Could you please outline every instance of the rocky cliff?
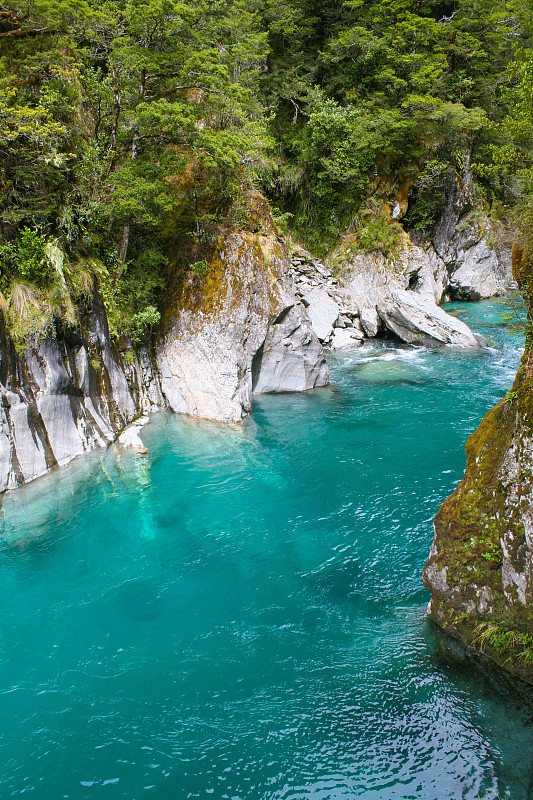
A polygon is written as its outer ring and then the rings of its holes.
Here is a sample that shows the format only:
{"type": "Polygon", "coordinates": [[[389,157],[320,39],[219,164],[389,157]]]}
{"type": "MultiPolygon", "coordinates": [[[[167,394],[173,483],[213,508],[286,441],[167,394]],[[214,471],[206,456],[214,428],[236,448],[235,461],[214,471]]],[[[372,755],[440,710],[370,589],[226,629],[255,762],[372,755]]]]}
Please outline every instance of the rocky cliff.
{"type": "MultiPolygon", "coordinates": [[[[103,304],[96,289],[81,316],[79,329],[46,339],[22,354],[17,353],[4,325],[0,330],[0,393],[2,400],[0,443],[0,492],[28,481],[86,451],[109,445],[128,424],[142,415],[162,408],[220,422],[238,423],[250,412],[254,393],[301,391],[328,384],[329,376],[324,350],[358,346],[366,339],[389,334],[410,344],[479,346],[469,328],[437,306],[450,284],[449,274],[442,258],[413,244],[406,235],[403,248],[392,260],[376,254],[333,254],[330,264],[321,262],[304,251],[290,253],[273,222],[267,203],[258,193],[251,198],[251,215],[245,230],[221,232],[201,275],[191,270],[169,298],[163,322],[152,346],[120,353],[111,340],[103,304]],[[337,279],[331,269],[342,262],[337,279]]],[[[137,425],[119,440],[125,445],[142,448],[137,425]]]]}
{"type": "Polygon", "coordinates": [[[95,292],[83,317],[81,330],[59,339],[45,339],[22,355],[17,353],[3,322],[0,327],[0,391],[1,401],[0,460],[0,492],[31,480],[57,465],[64,465],[83,452],[109,444],[115,436],[135,415],[136,408],[117,354],[111,343],[105,312],[99,295],[95,292]]]}
{"type": "Polygon", "coordinates": [[[260,197],[254,197],[257,222],[252,231],[243,231],[220,237],[208,271],[199,288],[192,277],[182,289],[176,308],[172,310],[167,331],[157,347],[155,360],[162,394],[175,412],[226,422],[239,422],[251,410],[253,393],[300,391],[327,384],[329,377],[324,352],[302,303],[295,293],[288,276],[289,254],[272,221],[266,202],[260,197]]]}
{"type": "MultiPolygon", "coordinates": [[[[96,290],[81,317],[79,329],[54,338],[46,338],[23,354],[17,353],[4,324],[0,329],[0,395],[2,400],[0,442],[0,492],[31,480],[89,450],[108,445],[132,420],[144,413],[169,407],[177,412],[223,422],[239,422],[250,411],[254,392],[300,391],[327,384],[329,377],[324,351],[311,326],[310,320],[288,277],[290,263],[287,248],[280,239],[262,198],[255,199],[260,231],[246,231],[221,235],[204,277],[193,275],[181,286],[180,294],[168,304],[165,328],[153,351],[143,348],[126,358],[112,344],[102,300],[96,290]]],[[[135,443],[131,436],[122,439],[125,444],[135,443]]]]}
{"type": "Polygon", "coordinates": [[[508,396],[486,415],[477,431],[469,438],[466,446],[467,460],[465,475],[453,495],[443,503],[435,519],[433,543],[430,556],[423,573],[424,583],[432,594],[428,612],[435,622],[470,648],[483,654],[507,670],[533,683],[533,382],[528,366],[524,362],[508,396]]]}
{"type": "MultiPolygon", "coordinates": [[[[428,611],[434,621],[478,656],[489,659],[507,671],[533,684],[533,375],[529,337],[526,337],[526,351],[512,389],[485,417],[466,445],[467,463],[464,477],[451,497],[443,503],[435,519],[433,542],[429,559],[423,571],[423,580],[432,595],[428,611]]],[[[515,276],[527,298],[532,275],[525,274],[518,253],[514,265],[515,276]]]]}

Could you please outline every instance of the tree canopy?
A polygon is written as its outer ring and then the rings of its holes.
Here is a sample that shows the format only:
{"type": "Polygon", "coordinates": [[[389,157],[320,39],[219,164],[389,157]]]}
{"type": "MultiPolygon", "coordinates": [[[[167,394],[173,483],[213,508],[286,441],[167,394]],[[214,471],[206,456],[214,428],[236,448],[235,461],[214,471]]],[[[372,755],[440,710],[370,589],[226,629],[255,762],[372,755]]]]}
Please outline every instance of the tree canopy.
{"type": "Polygon", "coordinates": [[[373,195],[392,196],[407,181],[417,189],[417,205],[408,222],[422,229],[436,222],[445,175],[470,171],[486,202],[513,203],[531,182],[532,9],[529,0],[346,0],[57,0],[5,0],[0,5],[0,286],[9,306],[15,283],[32,283],[31,274],[41,274],[37,287],[56,286],[57,271],[46,254],[53,245],[64,253],[64,290],[57,295],[52,314],[67,315],[70,287],[91,270],[103,293],[116,333],[147,330],[139,320],[156,321],[172,266],[198,263],[221,227],[238,227],[244,223],[247,195],[254,185],[266,193],[274,209],[299,238],[318,248],[327,248],[368,206],[373,195]]]}

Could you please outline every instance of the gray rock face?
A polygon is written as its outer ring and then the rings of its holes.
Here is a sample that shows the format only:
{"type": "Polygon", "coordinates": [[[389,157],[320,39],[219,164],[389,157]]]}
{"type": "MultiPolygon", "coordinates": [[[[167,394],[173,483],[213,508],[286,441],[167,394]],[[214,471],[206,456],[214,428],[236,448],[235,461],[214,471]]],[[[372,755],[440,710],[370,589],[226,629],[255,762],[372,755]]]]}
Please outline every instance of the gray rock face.
{"type": "Polygon", "coordinates": [[[264,343],[256,353],[252,362],[252,388],[254,394],[280,392],[302,391],[327,384],[329,379],[328,369],[323,349],[301,304],[296,304],[284,309],[268,330],[264,343]]]}
{"type": "Polygon", "coordinates": [[[141,347],[135,354],[131,364],[125,364],[125,375],[137,408],[141,413],[146,414],[168,407],[161,388],[160,376],[151,354],[146,347],[141,347]]]}
{"type": "Polygon", "coordinates": [[[243,232],[229,235],[220,245],[212,267],[197,295],[193,283],[188,286],[170,330],[157,349],[157,362],[162,393],[171,408],[176,412],[224,422],[239,422],[251,409],[253,393],[304,390],[328,384],[329,376],[322,347],[311,327],[307,313],[288,280],[289,257],[285,246],[272,232],[266,236],[243,232]]]}
{"type": "Polygon", "coordinates": [[[83,335],[68,343],[50,339],[41,340],[38,347],[29,349],[22,357],[17,354],[3,324],[0,330],[0,394],[2,402],[0,417],[0,492],[38,477],[54,466],[63,465],[82,453],[109,444],[118,432],[134,415],[135,407],[117,356],[112,347],[100,298],[95,295],[89,326],[83,335]]]}
{"type": "Polygon", "coordinates": [[[449,345],[466,348],[479,346],[479,342],[466,324],[448,314],[441,308],[435,305],[431,298],[403,290],[398,290],[383,298],[379,307],[379,314],[386,327],[404,341],[410,344],[428,346],[449,345]]]}
{"type": "Polygon", "coordinates": [[[481,239],[466,250],[459,249],[454,269],[450,276],[449,285],[449,294],[456,299],[463,300],[478,300],[500,295],[504,292],[509,278],[505,265],[494,250],[489,247],[485,238],[481,239]]]}
{"type": "MultiPolygon", "coordinates": [[[[329,266],[301,250],[291,258],[271,219],[266,202],[260,196],[253,211],[261,233],[241,232],[221,236],[208,274],[203,282],[191,277],[167,312],[165,333],[150,351],[144,347],[123,363],[110,338],[105,309],[97,293],[79,331],[71,333],[67,341],[45,340],[22,356],[17,353],[0,319],[0,492],[30,480],[84,452],[109,444],[136,415],[167,408],[190,415],[223,422],[239,422],[251,410],[253,395],[265,392],[302,391],[327,384],[329,379],[323,346],[338,350],[359,346],[364,339],[390,333],[413,345],[478,346],[474,336],[465,325],[438,307],[445,293],[467,300],[499,294],[508,276],[507,260],[490,249],[488,221],[468,222],[466,196],[457,189],[436,232],[434,247],[424,250],[413,245],[406,235],[402,250],[390,262],[377,253],[345,257],[341,286],[329,266]]],[[[140,448],[134,426],[123,440],[140,448]]]]}
{"type": "Polygon", "coordinates": [[[330,296],[325,288],[319,286],[313,288],[307,293],[306,298],[308,304],[307,309],[312,327],[320,341],[327,341],[332,334],[334,325],[339,315],[339,306],[330,296]]]}
{"type": "Polygon", "coordinates": [[[433,239],[434,251],[443,262],[448,274],[447,292],[451,298],[461,300],[478,300],[501,295],[505,292],[507,286],[512,280],[510,250],[504,246],[496,247],[490,242],[505,240],[503,228],[496,230],[489,217],[471,212],[468,194],[458,179],[455,186],[449,188],[449,202],[444,214],[435,232],[433,239]]]}
{"type": "Polygon", "coordinates": [[[373,338],[377,337],[381,325],[379,316],[376,305],[362,305],[360,312],[360,322],[365,334],[369,338],[373,338]]]}
{"type": "Polygon", "coordinates": [[[359,254],[343,264],[344,284],[344,302],[347,307],[359,308],[359,321],[367,337],[375,338],[382,329],[389,331],[406,343],[425,346],[448,345],[463,347],[478,347],[478,341],[466,325],[448,314],[437,305],[444,292],[446,270],[443,261],[433,252],[429,254],[405,240],[404,248],[391,260],[387,260],[380,254],[359,254]]]}
{"type": "Polygon", "coordinates": [[[351,327],[349,328],[335,328],[333,336],[330,345],[333,350],[339,350],[350,349],[361,346],[363,343],[364,337],[363,333],[356,328],[351,327]]]}
{"type": "MultiPolygon", "coordinates": [[[[67,342],[47,338],[20,357],[0,319],[0,492],[29,481],[87,451],[110,444],[136,415],[169,407],[179,413],[225,422],[239,422],[251,409],[253,393],[299,391],[328,384],[329,376],[323,348],[313,329],[306,310],[288,278],[289,255],[270,218],[265,202],[260,210],[262,235],[244,232],[222,236],[209,273],[200,286],[196,277],[191,279],[169,312],[170,324],[152,354],[145,347],[123,364],[112,342],[102,301],[97,293],[79,331],[71,334],[67,342]]],[[[139,424],[134,424],[120,437],[121,445],[142,452],[139,424]]]]}

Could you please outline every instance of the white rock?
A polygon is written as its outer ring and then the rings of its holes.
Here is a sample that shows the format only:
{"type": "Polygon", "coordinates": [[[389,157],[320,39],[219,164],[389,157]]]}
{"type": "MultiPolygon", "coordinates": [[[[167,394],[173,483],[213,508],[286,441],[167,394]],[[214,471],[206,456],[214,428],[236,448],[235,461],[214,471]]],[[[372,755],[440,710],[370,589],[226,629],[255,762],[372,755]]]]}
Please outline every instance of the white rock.
{"type": "Polygon", "coordinates": [[[254,394],[277,392],[303,391],[326,384],[328,379],[328,369],[323,348],[311,327],[303,306],[295,304],[279,321],[270,327],[264,342],[252,361],[252,385],[254,394]]]}
{"type": "Polygon", "coordinates": [[[366,335],[370,338],[376,337],[383,326],[407,343],[422,345],[452,344],[463,347],[478,347],[478,341],[466,325],[448,314],[435,303],[443,295],[445,270],[443,262],[436,253],[426,253],[406,240],[404,246],[392,260],[388,260],[378,253],[369,254],[359,253],[345,266],[345,280],[343,308],[351,306],[359,309],[360,323],[366,335]]]}
{"type": "Polygon", "coordinates": [[[360,310],[360,323],[366,335],[370,338],[375,338],[379,332],[380,324],[380,318],[378,314],[376,306],[362,306],[360,310]]]}
{"type": "Polygon", "coordinates": [[[126,428],[120,435],[118,439],[119,444],[125,449],[132,449],[136,452],[141,453],[147,453],[148,451],[141,438],[140,435],[144,423],[140,420],[126,428]]]}
{"type": "Polygon", "coordinates": [[[479,342],[466,324],[447,313],[430,299],[405,290],[399,290],[383,298],[379,305],[379,314],[386,327],[407,343],[418,345],[432,346],[444,344],[467,348],[478,347],[479,342]]]}
{"type": "Polygon", "coordinates": [[[318,338],[323,341],[327,340],[330,336],[332,332],[334,324],[339,315],[339,307],[336,302],[332,299],[326,290],[320,287],[312,289],[307,295],[306,298],[309,304],[307,309],[311,324],[318,338]]]}
{"type": "Polygon", "coordinates": [[[331,348],[336,350],[353,348],[361,346],[363,343],[364,336],[357,329],[351,328],[335,328],[330,344],[331,348]]]}
{"type": "Polygon", "coordinates": [[[456,299],[475,300],[484,299],[502,294],[505,290],[506,275],[504,267],[499,260],[495,251],[489,248],[485,239],[481,239],[477,244],[460,253],[460,257],[458,261],[459,266],[452,274],[450,278],[450,292],[456,299]]]}
{"type": "MultiPolygon", "coordinates": [[[[269,233],[263,225],[264,236],[241,232],[228,235],[223,243],[226,256],[224,275],[214,274],[206,277],[207,291],[182,310],[178,309],[170,330],[157,349],[157,362],[161,378],[161,388],[168,405],[176,412],[229,423],[239,423],[252,408],[252,393],[301,390],[327,384],[329,377],[322,347],[313,333],[305,308],[298,300],[288,280],[289,257],[286,248],[275,232],[269,233]],[[291,339],[291,346],[282,343],[286,339],[291,339]]],[[[315,290],[307,294],[308,301],[315,290]]]]}

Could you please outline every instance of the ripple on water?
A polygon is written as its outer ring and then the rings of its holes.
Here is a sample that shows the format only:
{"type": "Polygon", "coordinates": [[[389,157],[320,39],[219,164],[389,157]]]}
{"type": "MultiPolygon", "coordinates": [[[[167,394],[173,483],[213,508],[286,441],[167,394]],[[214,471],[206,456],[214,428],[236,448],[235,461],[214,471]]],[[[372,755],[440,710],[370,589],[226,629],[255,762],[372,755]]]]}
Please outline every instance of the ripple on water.
{"type": "Polygon", "coordinates": [[[29,792],[35,800],[158,797],[257,800],[370,798],[389,800],[525,799],[533,740],[529,717],[504,694],[488,691],[480,679],[440,658],[423,610],[428,599],[419,575],[430,546],[433,515],[463,474],[465,440],[490,405],[508,389],[518,362],[519,344],[496,324],[501,307],[485,303],[466,307],[463,317],[488,338],[492,348],[473,351],[415,349],[380,343],[330,357],[333,388],[303,394],[260,398],[252,419],[239,430],[160,414],[142,431],[150,456],[97,453],[4,499],[0,535],[0,756],[2,796],[17,797],[29,792]]]}

